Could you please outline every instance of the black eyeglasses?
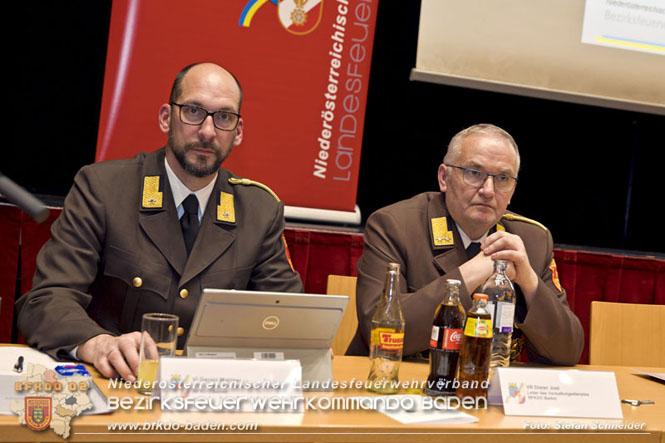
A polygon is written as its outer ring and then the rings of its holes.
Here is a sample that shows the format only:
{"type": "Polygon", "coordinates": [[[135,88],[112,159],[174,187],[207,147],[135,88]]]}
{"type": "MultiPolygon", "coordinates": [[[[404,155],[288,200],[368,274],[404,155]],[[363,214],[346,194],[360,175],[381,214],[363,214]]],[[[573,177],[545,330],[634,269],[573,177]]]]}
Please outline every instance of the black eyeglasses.
{"type": "Polygon", "coordinates": [[[211,112],[204,108],[198,106],[186,104],[181,104],[173,102],[169,103],[179,107],[179,115],[181,122],[190,125],[201,125],[208,116],[212,116],[214,126],[218,129],[225,131],[232,131],[236,129],[241,115],[233,112],[220,110],[220,111],[211,112]]]}
{"type": "Polygon", "coordinates": [[[470,186],[477,187],[481,187],[485,182],[488,176],[493,178],[494,189],[499,192],[505,193],[510,192],[515,188],[517,182],[517,178],[504,174],[490,174],[476,169],[457,166],[449,164],[443,164],[446,166],[462,170],[463,175],[462,175],[464,183],[470,186]]]}

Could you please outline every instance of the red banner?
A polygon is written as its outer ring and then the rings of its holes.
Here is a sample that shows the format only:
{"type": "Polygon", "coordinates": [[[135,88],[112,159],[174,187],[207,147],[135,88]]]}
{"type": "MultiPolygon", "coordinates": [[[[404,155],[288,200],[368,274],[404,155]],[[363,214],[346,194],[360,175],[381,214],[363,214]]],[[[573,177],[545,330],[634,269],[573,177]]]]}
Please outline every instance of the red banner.
{"type": "Polygon", "coordinates": [[[113,4],[96,161],[125,158],[142,151],[152,151],[164,145],[165,139],[157,124],[158,107],[167,101],[174,75],[184,66],[199,61],[215,62],[231,70],[242,83],[244,96],[241,112],[246,123],[243,144],[234,150],[223,165],[238,175],[263,182],[272,188],[287,205],[347,211],[353,211],[355,205],[366,99],[377,6],[376,0],[199,0],[195,2],[170,1],[115,0],[113,4]]]}

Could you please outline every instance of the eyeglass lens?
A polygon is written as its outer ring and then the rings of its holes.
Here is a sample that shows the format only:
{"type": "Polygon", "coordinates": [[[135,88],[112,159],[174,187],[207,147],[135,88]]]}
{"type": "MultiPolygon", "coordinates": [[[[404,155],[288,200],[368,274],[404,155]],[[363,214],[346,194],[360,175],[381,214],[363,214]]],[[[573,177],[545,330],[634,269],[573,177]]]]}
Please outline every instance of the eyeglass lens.
{"type": "MultiPolygon", "coordinates": [[[[485,181],[490,175],[484,172],[472,169],[464,169],[463,174],[464,182],[470,185],[479,187],[483,185],[485,181]]],[[[492,175],[494,187],[499,191],[506,192],[513,189],[515,182],[512,177],[502,174],[492,175]]]]}
{"type": "Polygon", "coordinates": [[[227,130],[232,130],[236,127],[239,117],[233,113],[225,111],[219,111],[212,113],[210,113],[204,109],[193,105],[181,105],[180,117],[183,122],[192,125],[199,125],[206,119],[208,115],[212,115],[214,124],[218,129],[227,130]]]}

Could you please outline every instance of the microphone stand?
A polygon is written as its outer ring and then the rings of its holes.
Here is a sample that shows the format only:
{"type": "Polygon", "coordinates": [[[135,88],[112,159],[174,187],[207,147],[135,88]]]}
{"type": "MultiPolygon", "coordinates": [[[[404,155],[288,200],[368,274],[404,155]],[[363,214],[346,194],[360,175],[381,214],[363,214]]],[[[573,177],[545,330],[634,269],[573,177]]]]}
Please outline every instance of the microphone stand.
{"type": "Polygon", "coordinates": [[[9,202],[14,204],[29,215],[36,223],[40,223],[46,220],[49,214],[49,210],[43,203],[22,187],[0,172],[0,192],[9,202]]]}

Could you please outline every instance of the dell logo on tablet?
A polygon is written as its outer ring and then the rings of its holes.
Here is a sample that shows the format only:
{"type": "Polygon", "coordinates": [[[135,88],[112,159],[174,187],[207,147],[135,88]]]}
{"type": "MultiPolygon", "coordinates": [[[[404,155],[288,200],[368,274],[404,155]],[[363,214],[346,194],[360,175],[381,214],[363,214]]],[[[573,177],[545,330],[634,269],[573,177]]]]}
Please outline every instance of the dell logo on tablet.
{"type": "Polygon", "coordinates": [[[276,329],[279,324],[279,318],[275,316],[268,316],[263,320],[262,325],[263,329],[267,330],[271,330],[276,329]]]}

